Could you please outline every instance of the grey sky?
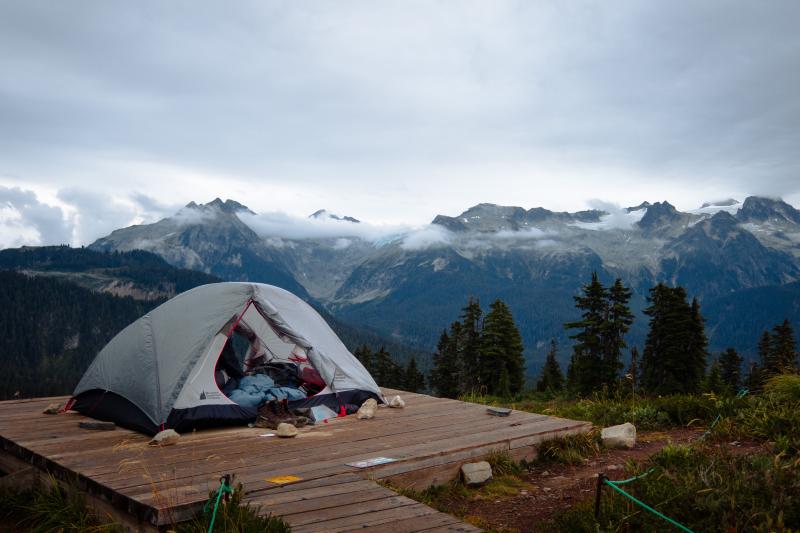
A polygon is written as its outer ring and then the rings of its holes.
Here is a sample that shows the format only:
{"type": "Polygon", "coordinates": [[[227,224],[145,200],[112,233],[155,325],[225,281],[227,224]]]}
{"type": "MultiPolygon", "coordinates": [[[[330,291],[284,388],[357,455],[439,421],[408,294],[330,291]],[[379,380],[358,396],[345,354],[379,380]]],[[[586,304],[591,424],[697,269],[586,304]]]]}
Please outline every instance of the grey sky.
{"type": "Polygon", "coordinates": [[[32,223],[50,242],[62,238],[48,209],[61,208],[75,243],[89,241],[123,224],[154,219],[189,201],[232,197],[260,212],[281,211],[299,217],[322,207],[377,223],[417,224],[485,202],[575,210],[598,198],[624,205],[666,199],[687,210],[705,201],[756,194],[779,196],[800,205],[800,2],[738,2],[389,1],[375,2],[18,1],[0,1],[0,221],[26,241],[32,223]]]}

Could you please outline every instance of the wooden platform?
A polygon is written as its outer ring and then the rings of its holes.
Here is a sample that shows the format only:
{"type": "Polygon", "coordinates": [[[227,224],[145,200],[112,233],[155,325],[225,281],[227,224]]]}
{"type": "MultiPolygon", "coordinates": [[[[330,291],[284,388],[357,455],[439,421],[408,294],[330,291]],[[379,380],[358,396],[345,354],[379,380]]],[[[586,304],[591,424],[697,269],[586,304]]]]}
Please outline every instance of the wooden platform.
{"type": "Polygon", "coordinates": [[[538,444],[546,439],[589,431],[591,424],[517,411],[506,417],[489,416],[485,406],[385,389],[386,396],[400,393],[407,404],[405,409],[380,408],[374,420],[357,420],[353,415],[303,429],[294,440],[260,436],[271,431],[247,427],[210,430],[183,435],[177,445],[166,447],[147,446],[148,437],[127,430],[89,431],[77,427],[84,417],[75,413],[48,416],[41,413],[49,403],[66,401],[64,397],[0,402],[0,470],[21,474],[47,472],[61,480],[70,480],[87,493],[90,504],[124,524],[128,530],[151,530],[188,519],[200,510],[225,473],[235,474],[235,482],[244,484],[246,502],[261,506],[261,512],[283,516],[296,532],[366,530],[385,530],[389,523],[393,532],[478,531],[473,527],[381,486],[377,480],[390,481],[393,485],[421,489],[455,479],[461,464],[500,450],[508,451],[516,460],[535,457],[538,444]],[[345,464],[377,457],[390,457],[396,462],[360,469],[345,464]],[[300,480],[279,483],[273,478],[292,475],[300,480]]]}

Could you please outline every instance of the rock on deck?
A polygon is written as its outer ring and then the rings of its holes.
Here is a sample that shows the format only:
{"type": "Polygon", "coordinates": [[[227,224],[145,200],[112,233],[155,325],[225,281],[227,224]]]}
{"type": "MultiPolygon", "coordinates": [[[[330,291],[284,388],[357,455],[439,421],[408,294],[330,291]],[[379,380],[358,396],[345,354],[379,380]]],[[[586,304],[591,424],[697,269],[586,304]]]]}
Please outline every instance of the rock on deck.
{"type": "Polygon", "coordinates": [[[245,427],[209,430],[183,435],[176,445],[161,448],[148,446],[148,437],[125,429],[95,432],[77,428],[84,416],[74,413],[47,415],[41,413],[49,403],[67,398],[46,398],[0,402],[0,470],[29,478],[48,473],[60,480],[68,481],[86,493],[90,505],[132,531],[144,531],[186,520],[201,509],[210,492],[218,488],[222,474],[234,474],[234,482],[243,484],[246,502],[260,506],[261,512],[282,516],[298,533],[315,531],[384,530],[390,526],[393,533],[479,530],[380,485],[379,480],[419,490],[455,479],[462,464],[501,449],[517,460],[534,458],[540,442],[556,437],[588,432],[590,423],[514,411],[507,418],[486,415],[486,406],[385,389],[386,396],[399,394],[407,401],[405,409],[380,408],[373,420],[357,420],[353,415],[302,429],[292,440],[261,436],[272,431],[245,427]],[[359,469],[345,464],[377,457],[392,458],[395,462],[359,469]]]}

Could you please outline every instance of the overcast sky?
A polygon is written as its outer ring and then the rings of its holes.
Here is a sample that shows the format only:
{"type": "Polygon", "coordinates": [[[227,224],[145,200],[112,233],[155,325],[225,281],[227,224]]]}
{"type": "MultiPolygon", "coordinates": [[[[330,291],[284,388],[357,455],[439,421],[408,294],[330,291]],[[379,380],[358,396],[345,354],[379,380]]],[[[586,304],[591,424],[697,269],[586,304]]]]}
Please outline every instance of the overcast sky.
{"type": "Polygon", "coordinates": [[[382,224],[422,224],[438,213],[454,215],[479,201],[575,211],[598,199],[626,205],[666,199],[686,210],[705,201],[756,194],[779,196],[800,206],[800,2],[522,1],[235,1],[4,1],[0,2],[0,237],[0,246],[57,242],[86,243],[118,227],[159,218],[190,201],[206,202],[216,197],[236,199],[257,211],[303,216],[321,208],[382,224]]]}

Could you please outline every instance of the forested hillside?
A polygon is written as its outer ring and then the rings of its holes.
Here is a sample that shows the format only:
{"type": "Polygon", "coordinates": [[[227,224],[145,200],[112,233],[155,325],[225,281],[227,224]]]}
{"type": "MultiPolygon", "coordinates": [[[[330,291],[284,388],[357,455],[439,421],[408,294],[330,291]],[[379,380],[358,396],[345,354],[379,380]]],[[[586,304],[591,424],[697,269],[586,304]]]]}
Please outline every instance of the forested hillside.
{"type": "MultiPolygon", "coordinates": [[[[55,247],[27,247],[0,251],[0,364],[4,370],[0,379],[0,399],[9,399],[18,393],[22,397],[63,394],[69,394],[93,358],[111,338],[130,323],[176,294],[199,285],[221,281],[214,276],[171,266],[158,256],[142,251],[102,253],[85,248],[55,247]]],[[[424,371],[429,367],[431,355],[385,339],[377,334],[359,329],[339,321],[315,306],[350,350],[365,345],[378,349],[383,346],[398,363],[405,364],[413,357],[424,371]]]]}
{"type": "Polygon", "coordinates": [[[173,296],[201,284],[219,282],[219,278],[205,273],[173,267],[160,257],[149,252],[141,251],[103,253],[85,248],[73,248],[66,246],[50,246],[46,247],[28,247],[0,250],[0,269],[24,271],[31,274],[62,278],[90,289],[121,295],[129,295],[139,299],[155,299],[173,296]]]}
{"type": "Polygon", "coordinates": [[[146,301],[100,293],[60,280],[42,277],[32,277],[9,271],[0,271],[0,363],[4,371],[0,375],[0,399],[7,399],[18,395],[24,397],[65,394],[69,393],[95,355],[115,334],[137,318],[162,302],[162,300],[146,301]]]}

